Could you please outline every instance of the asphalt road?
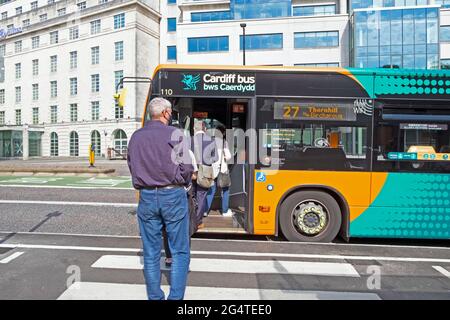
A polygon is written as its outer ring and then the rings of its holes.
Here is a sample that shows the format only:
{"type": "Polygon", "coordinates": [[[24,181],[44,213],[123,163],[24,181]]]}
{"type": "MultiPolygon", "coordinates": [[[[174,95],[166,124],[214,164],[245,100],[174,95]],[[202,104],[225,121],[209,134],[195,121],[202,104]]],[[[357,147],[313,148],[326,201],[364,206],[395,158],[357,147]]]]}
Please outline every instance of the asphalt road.
{"type": "MultiPolygon", "coordinates": [[[[63,189],[55,187],[20,187],[0,186],[0,288],[0,299],[145,299],[144,277],[142,271],[141,246],[136,223],[135,210],[136,196],[134,190],[120,189],[63,189]]],[[[193,238],[191,267],[186,299],[446,299],[450,299],[450,247],[448,241],[353,240],[350,244],[303,244],[250,236],[214,236],[204,234],[193,238]]],[[[164,270],[162,283],[167,293],[169,283],[169,271],[164,270]]]]}

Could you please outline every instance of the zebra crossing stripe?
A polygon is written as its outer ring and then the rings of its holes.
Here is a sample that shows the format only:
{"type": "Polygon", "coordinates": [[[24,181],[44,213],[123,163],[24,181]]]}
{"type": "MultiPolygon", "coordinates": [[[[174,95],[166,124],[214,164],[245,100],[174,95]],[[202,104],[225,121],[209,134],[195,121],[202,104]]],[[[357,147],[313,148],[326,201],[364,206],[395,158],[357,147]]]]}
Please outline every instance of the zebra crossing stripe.
{"type": "MultiPolygon", "coordinates": [[[[294,261],[284,261],[275,259],[271,260],[248,260],[226,259],[217,259],[191,258],[190,267],[190,272],[207,272],[257,274],[287,274],[306,275],[329,276],[361,277],[351,264],[347,263],[316,262],[294,261]]],[[[91,267],[96,268],[125,269],[143,270],[143,258],[138,256],[110,255],[104,255],[97,260],[91,267]]],[[[163,260],[161,258],[161,269],[166,270],[163,260]]]]}
{"type": "MultiPolygon", "coordinates": [[[[374,293],[352,292],[320,291],[286,290],[284,289],[261,289],[239,288],[207,287],[203,287],[187,286],[185,294],[185,300],[381,300],[379,296],[374,293]]],[[[147,299],[146,289],[145,285],[134,284],[101,283],[93,282],[77,282],[70,287],[59,296],[58,300],[143,300],[147,299]]],[[[169,286],[166,285],[161,287],[167,298],[169,291],[169,286]]]]}

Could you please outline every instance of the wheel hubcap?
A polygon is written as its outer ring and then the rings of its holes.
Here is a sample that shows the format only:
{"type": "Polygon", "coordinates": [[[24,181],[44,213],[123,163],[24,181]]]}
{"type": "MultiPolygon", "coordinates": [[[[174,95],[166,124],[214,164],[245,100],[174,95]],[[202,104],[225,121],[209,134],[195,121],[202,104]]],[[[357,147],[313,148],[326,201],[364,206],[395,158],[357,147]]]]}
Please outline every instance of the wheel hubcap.
{"type": "Polygon", "coordinates": [[[299,232],[306,235],[310,236],[314,236],[319,234],[324,231],[327,225],[328,221],[328,217],[326,207],[319,203],[318,202],[309,200],[301,203],[296,206],[293,212],[293,219],[294,225],[299,232]]]}

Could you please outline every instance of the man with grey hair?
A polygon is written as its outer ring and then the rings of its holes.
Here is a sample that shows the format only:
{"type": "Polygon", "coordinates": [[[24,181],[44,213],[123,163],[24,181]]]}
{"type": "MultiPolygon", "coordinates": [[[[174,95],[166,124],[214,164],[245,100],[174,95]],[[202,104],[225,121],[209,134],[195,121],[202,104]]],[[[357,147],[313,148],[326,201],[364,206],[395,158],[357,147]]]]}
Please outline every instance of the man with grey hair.
{"type": "Polygon", "coordinates": [[[162,98],[154,98],[148,105],[152,120],[146,123],[144,127],[136,131],[130,139],[128,150],[128,164],[131,174],[134,188],[140,191],[140,196],[137,214],[143,246],[144,272],[147,288],[147,292],[149,300],[162,300],[166,297],[161,289],[161,277],[160,264],[162,241],[162,230],[164,225],[167,233],[169,245],[173,260],[171,272],[171,284],[169,300],[183,299],[185,291],[190,260],[189,235],[189,214],[187,193],[185,187],[191,183],[193,168],[190,157],[182,152],[190,149],[183,133],[170,125],[172,114],[171,102],[162,98]],[[175,141],[174,137],[179,137],[181,140],[175,141]]]}

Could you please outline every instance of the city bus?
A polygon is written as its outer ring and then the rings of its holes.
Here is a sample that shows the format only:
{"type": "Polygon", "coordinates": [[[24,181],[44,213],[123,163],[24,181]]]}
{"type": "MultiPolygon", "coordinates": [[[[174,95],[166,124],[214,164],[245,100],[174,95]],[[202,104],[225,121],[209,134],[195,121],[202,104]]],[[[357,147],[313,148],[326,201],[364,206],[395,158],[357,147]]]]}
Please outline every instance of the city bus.
{"type": "MultiPolygon", "coordinates": [[[[164,97],[172,102],[174,118],[178,124],[191,132],[194,121],[204,121],[210,129],[221,123],[229,130],[245,132],[252,130],[257,132],[256,144],[267,153],[251,162],[252,148],[248,134],[244,152],[233,151],[233,157],[242,159],[229,166],[232,183],[230,205],[235,213],[231,225],[220,224],[221,216],[211,217],[209,229],[219,232],[229,230],[255,235],[284,236],[288,241],[307,242],[330,242],[340,235],[346,240],[353,238],[387,238],[450,239],[450,72],[442,70],[367,69],[246,66],[160,65],[154,71],[146,105],[153,97],[164,97]]],[[[146,106],[142,123],[151,120],[146,106]]]]}

